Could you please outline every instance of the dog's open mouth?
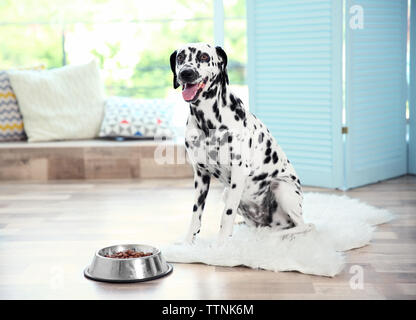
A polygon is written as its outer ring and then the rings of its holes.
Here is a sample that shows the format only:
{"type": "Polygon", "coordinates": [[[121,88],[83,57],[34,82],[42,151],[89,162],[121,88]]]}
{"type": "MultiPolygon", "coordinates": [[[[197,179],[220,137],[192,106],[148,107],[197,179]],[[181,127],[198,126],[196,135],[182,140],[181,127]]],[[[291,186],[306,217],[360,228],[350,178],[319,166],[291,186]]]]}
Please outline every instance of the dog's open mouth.
{"type": "Polygon", "coordinates": [[[198,96],[202,90],[205,86],[205,81],[202,81],[198,83],[192,83],[194,84],[189,83],[185,83],[182,88],[182,95],[185,101],[190,102],[191,102],[197,99],[198,96]]]}

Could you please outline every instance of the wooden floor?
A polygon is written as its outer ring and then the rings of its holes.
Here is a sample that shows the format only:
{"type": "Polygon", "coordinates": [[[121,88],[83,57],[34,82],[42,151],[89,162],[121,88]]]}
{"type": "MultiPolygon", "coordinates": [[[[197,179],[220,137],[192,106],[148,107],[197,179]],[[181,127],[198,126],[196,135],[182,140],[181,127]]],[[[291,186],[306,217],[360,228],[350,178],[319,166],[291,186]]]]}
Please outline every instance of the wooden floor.
{"type": "MultiPolygon", "coordinates": [[[[112,284],[96,282],[84,278],[83,270],[89,263],[96,249],[118,243],[135,243],[162,244],[180,239],[188,228],[193,198],[192,180],[90,181],[67,181],[36,183],[0,182],[0,299],[242,299],[416,299],[416,176],[406,176],[346,192],[348,196],[360,199],[372,205],[388,209],[397,214],[397,219],[390,224],[379,227],[370,246],[347,252],[348,263],[342,274],[333,278],[306,275],[294,272],[282,272],[278,273],[241,267],[227,268],[193,264],[175,264],[173,273],[166,277],[146,283],[124,284],[112,284]],[[356,269],[362,267],[364,280],[363,288],[353,289],[350,283],[356,269]]],[[[218,185],[213,187],[208,197],[202,233],[215,232],[218,227],[221,210],[221,191],[218,185]]],[[[306,191],[317,191],[344,194],[338,191],[305,187],[306,191]]]]}

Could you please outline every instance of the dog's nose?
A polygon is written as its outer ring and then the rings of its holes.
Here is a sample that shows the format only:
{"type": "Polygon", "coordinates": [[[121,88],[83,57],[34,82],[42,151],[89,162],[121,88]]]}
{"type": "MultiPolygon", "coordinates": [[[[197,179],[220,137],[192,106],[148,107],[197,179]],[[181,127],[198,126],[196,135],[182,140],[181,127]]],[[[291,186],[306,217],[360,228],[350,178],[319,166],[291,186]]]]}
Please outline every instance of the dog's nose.
{"type": "Polygon", "coordinates": [[[191,69],[186,69],[180,72],[180,78],[185,81],[190,82],[191,82],[197,78],[197,75],[195,71],[191,69]]]}

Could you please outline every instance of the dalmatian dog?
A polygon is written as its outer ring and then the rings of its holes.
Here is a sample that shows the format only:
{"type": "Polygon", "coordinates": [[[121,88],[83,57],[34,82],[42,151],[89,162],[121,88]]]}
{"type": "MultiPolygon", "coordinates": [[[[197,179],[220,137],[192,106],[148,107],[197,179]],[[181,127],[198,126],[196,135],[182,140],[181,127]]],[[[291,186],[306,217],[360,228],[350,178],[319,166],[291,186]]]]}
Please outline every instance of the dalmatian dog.
{"type": "Polygon", "coordinates": [[[218,242],[222,243],[232,236],[234,221],[237,213],[242,215],[247,225],[257,227],[266,226],[280,230],[277,233],[285,237],[311,230],[313,225],[304,223],[302,215],[302,205],[303,197],[301,183],[292,165],[279,145],[264,124],[244,107],[242,101],[230,90],[227,69],[227,56],[222,48],[202,43],[191,43],[183,46],[172,53],[170,57],[170,63],[173,74],[173,85],[175,89],[181,86],[183,99],[189,104],[190,112],[186,125],[185,144],[189,160],[193,167],[194,175],[195,196],[191,223],[185,241],[192,244],[201,227],[201,219],[212,176],[221,181],[225,186],[224,199],[225,205],[221,220],[218,242]]]}

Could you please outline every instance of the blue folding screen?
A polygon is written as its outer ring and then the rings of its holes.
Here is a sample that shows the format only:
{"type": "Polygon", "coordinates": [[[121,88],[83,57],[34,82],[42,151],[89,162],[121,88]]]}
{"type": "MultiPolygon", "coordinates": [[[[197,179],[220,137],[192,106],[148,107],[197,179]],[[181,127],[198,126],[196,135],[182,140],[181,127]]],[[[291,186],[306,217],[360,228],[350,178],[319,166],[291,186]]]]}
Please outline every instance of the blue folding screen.
{"type": "Polygon", "coordinates": [[[346,7],[346,116],[348,131],[346,138],[346,187],[350,188],[405,174],[407,169],[405,103],[407,90],[406,75],[407,0],[346,0],[346,7]],[[350,23],[351,19],[355,19],[350,11],[353,6],[358,6],[363,15],[363,23],[360,29],[350,23]]]}
{"type": "Polygon", "coordinates": [[[411,5],[411,20],[410,24],[411,28],[410,33],[410,75],[409,98],[410,119],[409,132],[409,152],[408,169],[409,173],[416,174],[416,0],[412,0],[411,5]]]}
{"type": "Polygon", "coordinates": [[[342,187],[343,179],[341,123],[342,123],[342,0],[317,0],[293,1],[279,0],[261,1],[247,0],[248,70],[249,80],[250,108],[268,127],[286,153],[305,185],[316,185],[326,187],[342,187]]]}
{"type": "MultiPolygon", "coordinates": [[[[405,134],[406,68],[406,46],[407,0],[296,0],[292,1],[276,0],[247,0],[248,28],[248,79],[250,98],[250,109],[268,126],[291,160],[305,185],[310,185],[346,189],[401,175],[406,173],[407,158],[405,134]],[[345,114],[344,140],[341,131],[342,125],[343,103],[345,114]],[[345,59],[343,60],[343,33],[344,37],[345,59]]],[[[416,155],[416,129],[413,123],[411,136],[413,156],[416,155]]],[[[414,102],[416,88],[412,88],[414,102]]],[[[412,69],[416,65],[413,55],[412,69]]]]}

